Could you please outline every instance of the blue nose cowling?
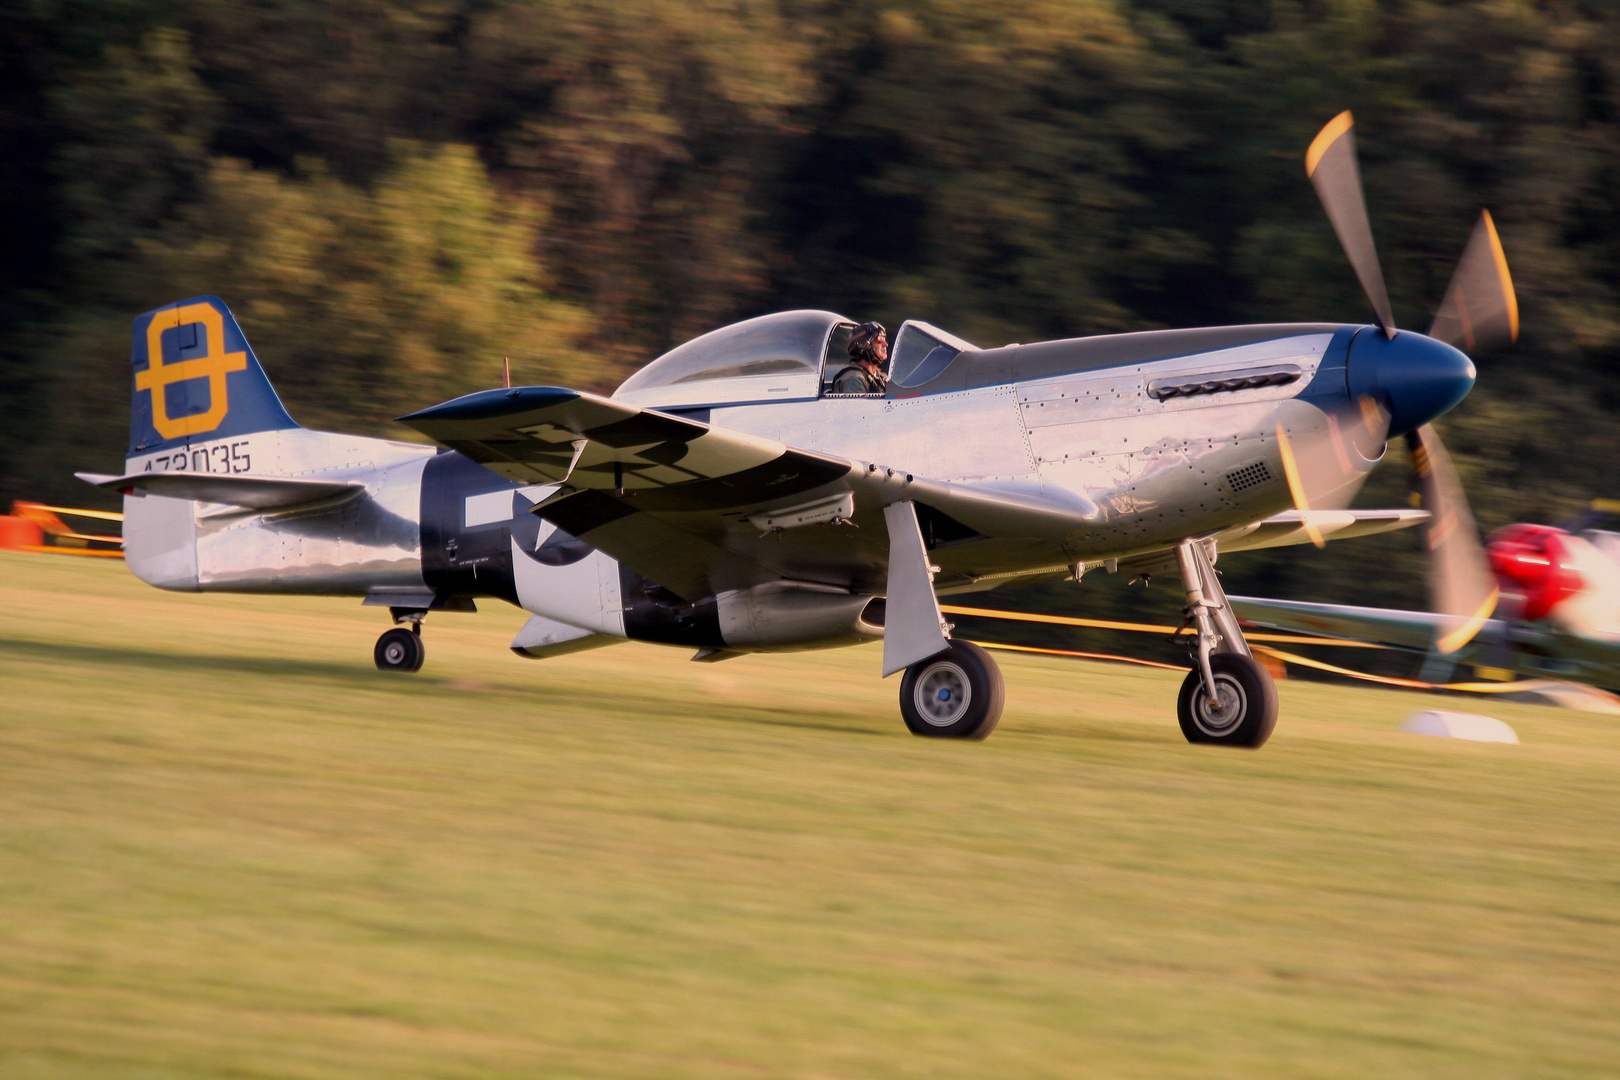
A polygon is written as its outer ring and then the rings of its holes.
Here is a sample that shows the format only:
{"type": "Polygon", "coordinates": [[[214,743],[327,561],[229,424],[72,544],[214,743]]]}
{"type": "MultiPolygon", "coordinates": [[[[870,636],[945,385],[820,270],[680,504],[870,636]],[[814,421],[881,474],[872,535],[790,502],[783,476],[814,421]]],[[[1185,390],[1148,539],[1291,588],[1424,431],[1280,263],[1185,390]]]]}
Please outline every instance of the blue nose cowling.
{"type": "Polygon", "coordinates": [[[1366,327],[1354,334],[1347,363],[1348,388],[1353,399],[1368,395],[1383,403],[1391,412],[1390,437],[1404,435],[1450,410],[1463,399],[1474,385],[1477,370],[1466,354],[1434,338],[1408,331],[1398,331],[1392,340],[1377,327],[1366,327]]]}

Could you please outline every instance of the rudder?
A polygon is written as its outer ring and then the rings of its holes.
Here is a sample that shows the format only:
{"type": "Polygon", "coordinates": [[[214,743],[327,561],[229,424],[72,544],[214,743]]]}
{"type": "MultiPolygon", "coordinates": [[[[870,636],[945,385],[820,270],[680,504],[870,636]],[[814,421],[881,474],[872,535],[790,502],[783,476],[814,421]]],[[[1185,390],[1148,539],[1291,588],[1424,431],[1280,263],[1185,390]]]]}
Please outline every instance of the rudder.
{"type": "Polygon", "coordinates": [[[132,342],[133,392],[128,458],[185,449],[196,443],[210,443],[259,432],[298,428],[280,401],[227,305],[213,296],[202,296],[161,307],[135,318],[132,342]]]}

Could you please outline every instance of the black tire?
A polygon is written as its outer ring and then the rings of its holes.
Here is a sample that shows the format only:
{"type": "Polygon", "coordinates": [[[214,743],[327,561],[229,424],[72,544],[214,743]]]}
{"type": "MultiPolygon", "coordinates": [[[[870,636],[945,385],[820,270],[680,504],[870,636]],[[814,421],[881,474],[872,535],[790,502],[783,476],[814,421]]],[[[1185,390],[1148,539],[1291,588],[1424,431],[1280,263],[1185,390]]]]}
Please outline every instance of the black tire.
{"type": "Polygon", "coordinates": [[[419,634],[397,626],[383,633],[377,641],[374,651],[374,660],[378,670],[406,673],[419,671],[425,659],[425,648],[419,634]]]}
{"type": "Polygon", "coordinates": [[[900,708],[906,726],[915,736],[983,740],[994,730],[1004,706],[1004,682],[998,666],[985,650],[969,642],[952,642],[945,651],[910,666],[905,670],[900,689],[900,708]]]}
{"type": "Polygon", "coordinates": [[[1211,709],[1203,692],[1201,675],[1196,665],[1182,685],[1178,700],[1178,721],[1188,742],[1251,748],[1261,747],[1272,733],[1279,711],[1279,701],[1275,683],[1259,663],[1250,657],[1232,653],[1217,653],[1210,658],[1219,708],[1211,709]]]}

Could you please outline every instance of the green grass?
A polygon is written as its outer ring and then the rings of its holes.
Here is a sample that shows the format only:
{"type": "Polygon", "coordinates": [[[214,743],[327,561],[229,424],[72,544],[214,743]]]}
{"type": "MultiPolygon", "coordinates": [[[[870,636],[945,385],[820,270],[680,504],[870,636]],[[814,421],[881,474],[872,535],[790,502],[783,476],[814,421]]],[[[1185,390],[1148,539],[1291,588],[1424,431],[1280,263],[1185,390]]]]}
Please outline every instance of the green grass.
{"type": "Polygon", "coordinates": [[[1522,706],[1452,702],[1513,723],[1520,747],[1403,736],[1397,721],[1435,698],[1297,682],[1282,685],[1283,721],[1258,754],[1185,745],[1172,719],[1176,674],[1003,655],[1009,706],[987,744],[946,744],[907,736],[873,648],[691,665],[683,652],[629,645],[537,664],[504,648],[523,616],[503,606],[429,619],[427,668],[415,677],[373,671],[369,651],[385,620],[353,601],[168,595],[140,586],[120,564],[0,555],[0,1077],[231,1077],[1611,1077],[1620,1071],[1620,728],[1611,718],[1522,706]]]}

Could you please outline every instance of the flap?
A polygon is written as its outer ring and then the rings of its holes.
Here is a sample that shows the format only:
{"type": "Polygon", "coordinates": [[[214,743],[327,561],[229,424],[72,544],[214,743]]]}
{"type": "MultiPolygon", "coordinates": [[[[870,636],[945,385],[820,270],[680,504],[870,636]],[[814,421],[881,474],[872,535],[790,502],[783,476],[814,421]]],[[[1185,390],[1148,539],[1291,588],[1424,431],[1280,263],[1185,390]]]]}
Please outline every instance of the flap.
{"type": "Polygon", "coordinates": [[[78,478],[106,490],[140,496],[149,495],[232,505],[255,510],[281,509],[333,498],[358,495],[366,489],[361,482],[228,474],[212,474],[181,471],[138,473],[121,476],[76,472],[78,478]]]}

